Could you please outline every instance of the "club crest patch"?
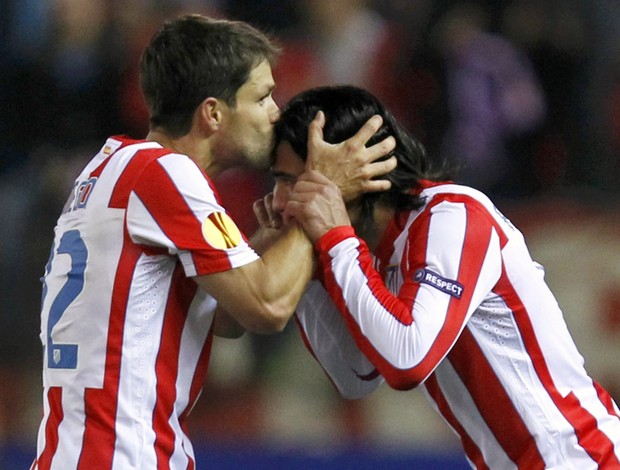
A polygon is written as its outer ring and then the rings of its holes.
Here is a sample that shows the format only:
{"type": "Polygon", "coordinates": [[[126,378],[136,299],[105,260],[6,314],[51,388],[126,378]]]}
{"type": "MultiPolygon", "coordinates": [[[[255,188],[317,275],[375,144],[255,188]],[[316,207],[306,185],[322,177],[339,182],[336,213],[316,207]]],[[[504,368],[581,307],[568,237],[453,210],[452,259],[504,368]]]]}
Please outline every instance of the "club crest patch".
{"type": "Polygon", "coordinates": [[[462,285],[456,281],[444,278],[433,272],[427,269],[421,268],[414,273],[414,281],[421,283],[424,283],[431,286],[456,298],[460,299],[464,289],[462,285]]]}
{"type": "Polygon", "coordinates": [[[220,212],[212,212],[202,224],[202,233],[205,240],[212,246],[217,249],[229,249],[237,247],[241,243],[242,237],[238,228],[234,222],[227,214],[220,212]]]}

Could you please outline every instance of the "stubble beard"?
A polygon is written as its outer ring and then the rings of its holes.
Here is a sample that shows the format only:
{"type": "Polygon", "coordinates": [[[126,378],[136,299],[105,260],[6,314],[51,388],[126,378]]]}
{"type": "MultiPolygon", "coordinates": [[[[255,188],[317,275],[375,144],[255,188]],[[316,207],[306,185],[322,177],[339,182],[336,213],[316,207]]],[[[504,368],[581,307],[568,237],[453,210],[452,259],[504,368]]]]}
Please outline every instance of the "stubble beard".
{"type": "Polygon", "coordinates": [[[275,136],[272,135],[269,140],[249,151],[246,156],[246,160],[251,168],[263,171],[264,170],[268,170],[271,165],[271,159],[273,152],[275,140],[275,136]]]}

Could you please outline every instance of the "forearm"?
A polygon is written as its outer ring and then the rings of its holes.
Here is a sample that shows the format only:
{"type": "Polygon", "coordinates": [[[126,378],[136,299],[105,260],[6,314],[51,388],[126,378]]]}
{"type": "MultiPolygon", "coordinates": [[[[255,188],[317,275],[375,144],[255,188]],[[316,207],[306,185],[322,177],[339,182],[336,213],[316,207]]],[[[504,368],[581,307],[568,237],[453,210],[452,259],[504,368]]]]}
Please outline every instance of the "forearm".
{"type": "Polygon", "coordinates": [[[399,389],[410,389],[422,383],[444,356],[440,354],[431,354],[444,324],[446,308],[439,304],[427,304],[414,313],[413,301],[401,299],[389,291],[375,269],[369,252],[363,241],[352,235],[352,228],[331,231],[316,244],[320,254],[324,280],[327,290],[342,314],[358,346],[392,387],[399,389]]]}
{"type": "Polygon", "coordinates": [[[249,241],[250,246],[260,255],[261,255],[276,242],[283,234],[283,230],[270,228],[264,226],[260,226],[254,233],[251,237],[249,241]]]}
{"type": "Polygon", "coordinates": [[[266,305],[271,306],[278,316],[283,316],[283,328],[292,314],[315,270],[315,260],[313,247],[303,230],[295,225],[291,227],[266,250],[260,260],[263,266],[263,274],[258,276],[260,292],[258,294],[266,305]]]}
{"type": "Polygon", "coordinates": [[[269,333],[281,331],[292,315],[314,270],[313,247],[302,230],[296,227],[290,227],[258,260],[243,266],[214,274],[197,278],[197,282],[218,301],[219,306],[228,312],[241,326],[250,331],[261,333],[269,333]]]}

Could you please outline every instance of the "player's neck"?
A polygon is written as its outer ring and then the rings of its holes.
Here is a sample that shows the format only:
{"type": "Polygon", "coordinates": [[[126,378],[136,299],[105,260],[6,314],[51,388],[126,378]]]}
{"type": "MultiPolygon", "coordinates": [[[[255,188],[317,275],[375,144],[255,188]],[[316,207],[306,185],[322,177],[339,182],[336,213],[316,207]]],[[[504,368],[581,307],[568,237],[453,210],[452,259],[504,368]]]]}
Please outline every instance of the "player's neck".
{"type": "Polygon", "coordinates": [[[155,129],[150,131],[145,140],[156,142],[162,146],[180,154],[186,155],[199,165],[211,178],[216,176],[222,171],[217,166],[211,157],[211,152],[209,144],[207,140],[200,141],[194,138],[189,134],[179,137],[173,137],[166,133],[160,130],[155,129]]]}

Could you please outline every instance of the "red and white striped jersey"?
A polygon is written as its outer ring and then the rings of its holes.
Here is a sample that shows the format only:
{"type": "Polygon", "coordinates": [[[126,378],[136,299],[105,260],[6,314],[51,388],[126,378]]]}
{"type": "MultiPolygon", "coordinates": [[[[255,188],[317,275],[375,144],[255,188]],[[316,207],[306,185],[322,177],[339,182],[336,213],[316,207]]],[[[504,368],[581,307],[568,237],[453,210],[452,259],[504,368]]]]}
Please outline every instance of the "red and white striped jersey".
{"type": "MultiPolygon", "coordinates": [[[[397,216],[386,230],[373,259],[365,243],[355,236],[351,227],[339,227],[327,233],[317,243],[322,269],[323,282],[360,350],[393,388],[407,390],[422,384],[428,399],[460,438],[469,462],[477,469],[620,469],[620,411],[607,392],[585,372],[583,359],[573,341],[556,300],[544,280],[544,269],[531,259],[522,235],[481,192],[460,185],[425,183],[421,195],[427,199],[424,208],[397,216]]],[[[316,358],[326,357],[324,368],[338,388],[359,395],[359,381],[373,376],[365,368],[361,374],[337,373],[346,369],[342,361],[351,360],[349,371],[361,367],[351,348],[338,356],[339,340],[322,345],[322,337],[311,330],[331,320],[315,318],[309,321],[303,310],[316,302],[305,298],[297,315],[312,350],[331,349],[316,358]]],[[[328,308],[322,317],[335,315],[328,308]]]]}
{"type": "Polygon", "coordinates": [[[43,369],[44,411],[39,431],[37,457],[33,469],[101,469],[194,468],[193,448],[183,429],[185,419],[199,395],[205,379],[210,351],[215,300],[199,289],[191,277],[223,271],[255,261],[258,257],[223,209],[208,177],[190,158],[150,142],[111,137],[78,177],[71,195],[56,226],[54,242],[44,278],[40,336],[44,347],[43,369]]]}

